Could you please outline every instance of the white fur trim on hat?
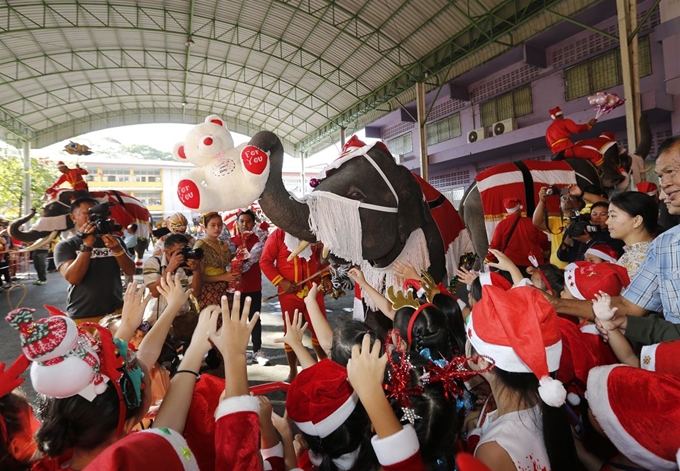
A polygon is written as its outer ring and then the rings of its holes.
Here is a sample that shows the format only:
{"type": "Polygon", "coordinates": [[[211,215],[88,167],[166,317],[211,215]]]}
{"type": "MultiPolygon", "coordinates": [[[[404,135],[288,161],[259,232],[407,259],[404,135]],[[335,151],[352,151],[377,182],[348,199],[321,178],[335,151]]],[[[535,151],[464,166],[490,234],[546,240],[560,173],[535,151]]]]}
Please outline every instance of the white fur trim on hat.
{"type": "Polygon", "coordinates": [[[215,412],[215,418],[217,420],[226,415],[241,412],[254,412],[259,415],[260,407],[258,398],[253,396],[235,396],[223,400],[219,404],[215,412]]]}
{"type": "Polygon", "coordinates": [[[517,212],[522,209],[523,209],[523,205],[519,204],[512,208],[505,208],[507,213],[509,214],[513,214],[517,212]]]}
{"type": "Polygon", "coordinates": [[[646,345],[642,347],[640,355],[640,368],[650,371],[656,371],[656,358],[657,350],[659,343],[651,345],[646,345]]]}
{"type": "Polygon", "coordinates": [[[608,377],[612,370],[619,367],[624,368],[633,368],[618,364],[620,365],[609,365],[593,368],[589,374],[587,384],[587,397],[594,415],[606,435],[620,452],[632,461],[642,466],[657,470],[678,470],[677,463],[665,460],[644,448],[631,436],[625,430],[613,411],[609,400],[608,377]],[[599,414],[594,414],[597,409],[599,414]]]}
{"type": "MultiPolygon", "coordinates": [[[[486,342],[480,338],[474,328],[473,321],[473,314],[468,317],[468,326],[469,339],[476,351],[480,354],[486,355],[493,359],[495,365],[504,371],[522,373],[534,373],[520,358],[510,346],[503,346],[491,344],[486,342]]],[[[561,340],[556,343],[545,348],[548,371],[551,372],[558,371],[562,349],[562,344],[561,340]]]]}
{"type": "Polygon", "coordinates": [[[406,460],[419,452],[419,444],[417,435],[414,428],[410,424],[406,424],[401,431],[387,437],[380,439],[375,435],[370,439],[377,458],[379,462],[382,466],[388,466],[396,464],[406,460]]]}
{"type": "Polygon", "coordinates": [[[618,259],[600,250],[595,246],[588,249],[587,248],[586,254],[590,254],[600,258],[611,263],[616,263],[618,259]]]}
{"type": "Polygon", "coordinates": [[[282,442],[278,442],[275,446],[265,449],[261,449],[260,452],[264,460],[273,457],[277,457],[284,458],[284,450],[282,442]]]}
{"type": "Polygon", "coordinates": [[[349,417],[356,407],[359,400],[356,392],[353,392],[349,398],[329,416],[316,423],[311,421],[303,422],[295,422],[299,429],[303,432],[309,435],[325,438],[339,428],[349,417]]]}
{"type": "Polygon", "coordinates": [[[578,284],[576,283],[574,274],[578,267],[575,263],[571,263],[564,268],[565,286],[574,297],[575,298],[581,300],[585,300],[585,296],[582,295],[578,288],[578,284]],[[574,278],[573,282],[569,282],[568,278],[570,275],[574,278]]]}

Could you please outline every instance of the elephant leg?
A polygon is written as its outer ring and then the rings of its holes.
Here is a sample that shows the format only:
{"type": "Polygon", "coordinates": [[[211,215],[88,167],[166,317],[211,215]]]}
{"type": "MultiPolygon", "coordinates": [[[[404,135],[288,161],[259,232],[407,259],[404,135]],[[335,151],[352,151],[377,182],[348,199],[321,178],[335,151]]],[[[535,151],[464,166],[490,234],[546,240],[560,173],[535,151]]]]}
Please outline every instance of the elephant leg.
{"type": "Polygon", "coordinates": [[[298,361],[297,356],[294,351],[286,351],[286,358],[290,369],[289,374],[285,381],[289,383],[293,381],[296,377],[298,373],[297,368],[298,361]]]}
{"type": "Polygon", "coordinates": [[[477,188],[475,187],[469,190],[462,203],[464,206],[464,223],[470,235],[474,249],[477,255],[474,268],[479,269],[483,260],[487,253],[489,244],[487,235],[483,209],[480,194],[477,188]]]}

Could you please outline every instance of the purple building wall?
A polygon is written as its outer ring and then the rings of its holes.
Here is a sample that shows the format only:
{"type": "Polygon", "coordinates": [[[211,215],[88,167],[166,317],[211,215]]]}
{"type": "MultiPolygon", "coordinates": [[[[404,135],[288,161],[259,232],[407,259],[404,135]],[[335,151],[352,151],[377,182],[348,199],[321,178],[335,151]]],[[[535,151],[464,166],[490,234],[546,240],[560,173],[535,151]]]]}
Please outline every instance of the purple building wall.
{"type": "MultiPolygon", "coordinates": [[[[461,89],[467,87],[471,102],[452,99],[450,86],[442,89],[429,114],[429,123],[455,113],[460,113],[462,136],[428,147],[431,183],[441,190],[456,189],[447,196],[455,200],[478,172],[498,163],[522,159],[540,159],[549,157],[544,135],[550,121],[548,110],[559,105],[567,117],[579,122],[586,122],[594,116],[594,110],[585,97],[565,102],[563,69],[617,47],[618,43],[600,34],[564,22],[531,40],[532,45],[545,49],[547,68],[526,64],[521,46],[454,80],[454,90],[460,97],[461,89]],[[467,132],[481,127],[480,103],[521,86],[531,83],[533,110],[531,114],[517,118],[518,129],[509,133],[467,144],[467,132]]],[[[680,113],[674,110],[674,98],[679,101],[666,86],[666,73],[677,68],[677,49],[670,54],[665,44],[675,44],[678,35],[670,39],[656,38],[656,29],[663,31],[664,24],[659,27],[659,13],[657,9],[640,31],[641,38],[649,34],[652,74],[640,80],[642,110],[649,116],[654,137],[652,154],[663,139],[672,136],[671,118],[680,125],[680,113]],[[671,66],[667,65],[670,59],[675,63],[671,66]]],[[[418,171],[419,161],[417,157],[418,137],[414,123],[403,121],[402,114],[398,111],[379,119],[371,127],[380,129],[383,140],[389,140],[408,132],[412,133],[413,152],[404,155],[403,164],[414,171],[418,171]]],[[[615,1],[605,0],[584,13],[579,20],[618,36],[615,1]],[[592,18],[606,18],[595,24],[592,18]]],[[[583,134],[578,138],[587,138],[605,131],[615,132],[620,143],[626,146],[625,109],[621,107],[602,118],[590,134],[583,134]]],[[[647,0],[638,4],[638,13],[641,18],[653,4],[653,0],[647,0]]],[[[622,85],[608,90],[623,96],[622,85]]],[[[428,100],[433,100],[438,91],[428,93],[428,100]]]]}

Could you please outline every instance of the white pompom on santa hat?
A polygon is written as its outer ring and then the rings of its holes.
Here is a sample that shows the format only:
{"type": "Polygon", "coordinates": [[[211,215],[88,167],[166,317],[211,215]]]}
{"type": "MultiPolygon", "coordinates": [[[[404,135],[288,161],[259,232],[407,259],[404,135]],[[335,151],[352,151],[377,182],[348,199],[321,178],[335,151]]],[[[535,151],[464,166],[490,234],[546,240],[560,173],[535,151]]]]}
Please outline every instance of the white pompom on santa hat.
{"type": "Polygon", "coordinates": [[[606,435],[621,453],[638,466],[652,470],[677,470],[677,452],[680,442],[680,410],[677,406],[677,400],[680,395],[680,378],[673,376],[643,370],[625,365],[607,365],[594,368],[589,372],[586,395],[592,414],[606,435]]]}
{"type": "Polygon", "coordinates": [[[482,289],[482,300],[477,303],[468,319],[467,332],[469,340],[478,353],[490,357],[498,368],[504,371],[520,373],[533,373],[539,380],[538,393],[544,402],[553,407],[561,407],[566,399],[567,393],[561,382],[552,378],[550,374],[559,368],[562,346],[561,336],[556,312],[552,306],[539,291],[532,287],[519,287],[506,291],[501,288],[486,285],[482,289]]]}

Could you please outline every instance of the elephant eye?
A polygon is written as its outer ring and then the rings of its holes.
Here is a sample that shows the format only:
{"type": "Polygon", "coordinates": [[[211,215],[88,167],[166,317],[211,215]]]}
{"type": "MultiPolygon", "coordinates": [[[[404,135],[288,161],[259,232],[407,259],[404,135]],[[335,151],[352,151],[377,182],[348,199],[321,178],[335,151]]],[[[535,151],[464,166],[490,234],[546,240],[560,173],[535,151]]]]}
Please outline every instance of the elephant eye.
{"type": "Polygon", "coordinates": [[[366,196],[361,190],[353,186],[349,188],[347,195],[348,198],[356,200],[363,200],[367,197],[366,196]]]}

